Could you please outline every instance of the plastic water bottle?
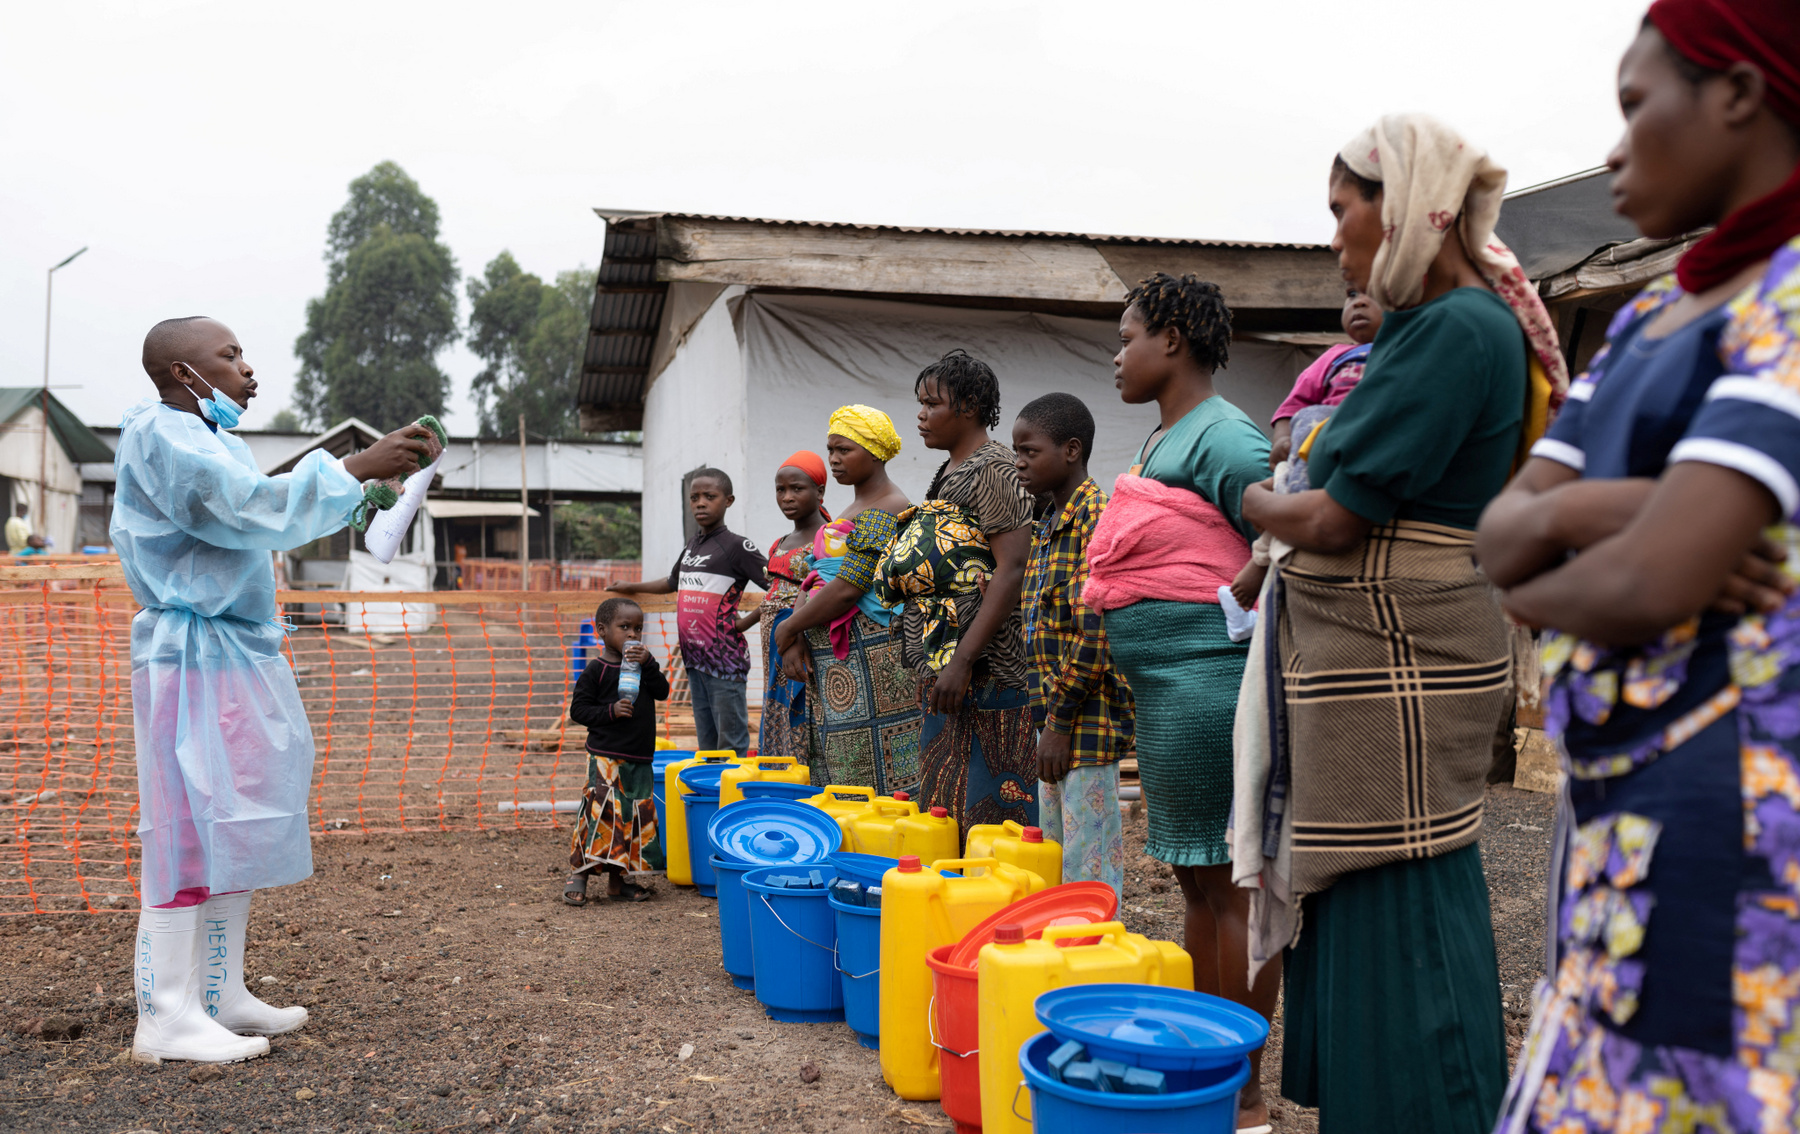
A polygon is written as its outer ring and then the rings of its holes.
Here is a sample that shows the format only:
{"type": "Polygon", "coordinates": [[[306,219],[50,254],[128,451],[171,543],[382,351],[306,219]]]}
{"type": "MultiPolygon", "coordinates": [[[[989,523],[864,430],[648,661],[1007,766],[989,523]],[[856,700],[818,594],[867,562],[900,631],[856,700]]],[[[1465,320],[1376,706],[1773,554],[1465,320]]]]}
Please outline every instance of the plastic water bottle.
{"type": "Polygon", "coordinates": [[[640,688],[641,680],[640,664],[630,659],[630,649],[641,644],[636,639],[627,642],[618,685],[619,699],[629,703],[634,702],[640,688]]]}

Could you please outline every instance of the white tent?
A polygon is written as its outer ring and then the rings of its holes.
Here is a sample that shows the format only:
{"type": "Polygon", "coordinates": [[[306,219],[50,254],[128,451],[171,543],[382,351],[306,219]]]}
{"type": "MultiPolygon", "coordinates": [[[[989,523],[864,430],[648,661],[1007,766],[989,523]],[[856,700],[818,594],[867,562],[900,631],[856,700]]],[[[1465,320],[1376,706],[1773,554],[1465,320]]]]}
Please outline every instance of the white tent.
{"type": "MultiPolygon", "coordinates": [[[[1111,360],[1118,346],[1117,321],[835,296],[764,293],[733,287],[718,294],[648,391],[644,419],[644,555],[647,575],[673,560],[683,542],[681,486],[684,473],[704,464],[719,467],[732,476],[738,501],[726,518],[729,527],[765,546],[790,527],[773,500],[772,476],[780,461],[798,448],[824,454],[826,418],[839,405],[859,401],[891,415],[904,443],[888,472],[913,499],[921,499],[943,455],[924,448],[916,434],[913,380],[923,366],[960,346],[995,368],[1002,388],[1002,420],[996,438],[1008,444],[1015,410],[1041,394],[1060,390],[1081,397],[1097,418],[1093,475],[1105,488],[1128,467],[1157,418],[1154,405],[1125,406],[1114,389],[1111,360]]],[[[1245,338],[1232,344],[1230,365],[1216,376],[1221,393],[1263,423],[1317,349],[1245,338]]],[[[850,499],[848,490],[833,484],[827,488],[827,506],[835,510],[850,499]]]]}

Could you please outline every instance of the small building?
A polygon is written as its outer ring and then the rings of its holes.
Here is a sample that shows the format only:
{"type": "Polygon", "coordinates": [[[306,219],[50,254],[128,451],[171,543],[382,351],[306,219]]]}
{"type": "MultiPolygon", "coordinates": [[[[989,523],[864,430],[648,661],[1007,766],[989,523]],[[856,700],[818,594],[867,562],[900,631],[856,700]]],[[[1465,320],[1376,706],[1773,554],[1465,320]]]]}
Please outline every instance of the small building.
{"type": "Polygon", "coordinates": [[[33,534],[45,535],[53,552],[77,553],[83,545],[107,545],[105,519],[110,513],[104,491],[90,501],[82,470],[91,463],[111,468],[112,450],[52,393],[39,387],[0,387],[0,505],[5,508],[0,520],[13,516],[18,505],[26,505],[33,534]]]}
{"type": "MultiPolygon", "coordinates": [[[[519,557],[521,452],[517,442],[452,436],[421,518],[416,521],[400,551],[425,589],[453,585],[458,547],[470,559],[519,557]]],[[[556,505],[609,501],[637,506],[641,495],[642,463],[638,446],[578,438],[531,442],[524,449],[524,470],[532,503],[527,518],[532,559],[546,560],[553,541],[556,505]]],[[[319,448],[341,458],[368,447],[385,433],[353,417],[319,434],[235,429],[234,434],[246,442],[263,473],[274,475],[291,470],[305,454],[319,448]]],[[[288,581],[296,585],[343,586],[351,563],[355,534],[346,529],[285,554],[288,581]]],[[[112,465],[83,465],[82,472],[93,493],[110,503],[112,465]]],[[[117,426],[92,430],[108,453],[118,444],[117,426]]]]}
{"type": "MultiPolygon", "coordinates": [[[[1300,370],[1330,343],[1343,341],[1339,322],[1345,287],[1327,246],[841,224],[600,209],[607,228],[577,400],[584,430],[644,430],[643,556],[648,572],[674,560],[685,538],[684,475],[703,465],[717,466],[734,478],[737,502],[726,522],[762,546],[787,529],[769,485],[778,461],[799,447],[823,453],[827,415],[844,402],[871,404],[892,416],[905,444],[888,471],[913,499],[922,498],[942,455],[924,449],[914,429],[913,381],[922,367],[960,346],[993,366],[1002,386],[1001,441],[1009,440],[1013,412],[1039,394],[1062,390],[1084,398],[1099,425],[1092,470],[1104,486],[1126,469],[1157,419],[1154,406],[1123,406],[1112,382],[1118,322],[1127,288],[1154,271],[1195,272],[1220,285],[1235,314],[1230,364],[1216,377],[1220,392],[1264,424],[1300,370]]],[[[829,487],[828,507],[847,503],[846,489],[829,487]]]]}

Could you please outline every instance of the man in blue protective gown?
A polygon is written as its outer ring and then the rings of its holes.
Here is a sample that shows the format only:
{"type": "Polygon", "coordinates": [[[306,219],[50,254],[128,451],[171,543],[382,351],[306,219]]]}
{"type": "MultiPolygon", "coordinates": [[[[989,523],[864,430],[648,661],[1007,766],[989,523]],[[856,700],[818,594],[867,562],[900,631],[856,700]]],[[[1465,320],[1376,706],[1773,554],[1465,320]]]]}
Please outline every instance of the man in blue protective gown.
{"type": "Polygon", "coordinates": [[[272,1008],[243,986],[243,954],[252,891],[299,881],[313,873],[305,810],[314,760],[313,738],[289,663],[282,655],[271,551],[298,546],[343,528],[364,495],[363,482],[408,474],[419,467],[426,429],[412,425],[341,461],[322,451],[309,452],[289,474],[260,474],[246,444],[228,432],[257,390],[253,372],[231,330],[212,319],[193,317],[156,324],[144,342],[143,363],[159,394],[125,412],[115,459],[117,482],[111,534],[133,594],[143,607],[131,624],[132,687],[139,783],[143,905],[136,947],[135,981],[139,1015],[133,1050],[139,1060],[237,1061],[266,1053],[269,1035],[291,1031],[307,1022],[304,1007],[272,1008]]]}

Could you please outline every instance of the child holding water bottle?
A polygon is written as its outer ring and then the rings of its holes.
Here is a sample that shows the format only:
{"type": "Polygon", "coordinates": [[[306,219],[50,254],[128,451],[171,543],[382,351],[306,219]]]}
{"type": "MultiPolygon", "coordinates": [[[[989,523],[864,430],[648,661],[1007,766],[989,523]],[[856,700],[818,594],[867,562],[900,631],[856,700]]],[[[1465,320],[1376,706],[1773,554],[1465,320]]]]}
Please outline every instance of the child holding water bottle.
{"type": "Polygon", "coordinates": [[[641,642],[644,617],[641,607],[627,598],[609,598],[598,607],[593,620],[601,647],[575,684],[568,716],[588,729],[589,779],[571,836],[571,873],[563,892],[563,900],[570,905],[586,905],[589,873],[603,869],[608,876],[607,897],[619,901],[646,901],[654,894],[652,888],[627,879],[628,875],[664,869],[663,843],[655,820],[652,761],[655,741],[655,702],[668,698],[670,684],[641,642]]]}

